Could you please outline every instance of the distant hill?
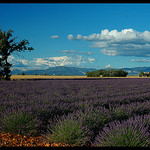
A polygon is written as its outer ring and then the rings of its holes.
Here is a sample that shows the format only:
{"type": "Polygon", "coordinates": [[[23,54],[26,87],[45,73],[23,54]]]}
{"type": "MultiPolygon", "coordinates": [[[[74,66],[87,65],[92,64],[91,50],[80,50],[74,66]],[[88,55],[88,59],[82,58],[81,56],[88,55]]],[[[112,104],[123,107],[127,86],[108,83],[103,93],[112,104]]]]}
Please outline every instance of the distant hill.
{"type": "Polygon", "coordinates": [[[132,68],[122,68],[123,70],[128,72],[128,75],[139,75],[140,71],[146,72],[150,72],[150,67],[136,67],[132,68]]]}
{"type": "MultiPolygon", "coordinates": [[[[23,72],[28,75],[32,75],[31,74],[35,75],[35,74],[39,75],[43,74],[52,75],[68,75],[72,76],[79,75],[86,75],[86,72],[94,71],[99,70],[101,69],[88,68],[84,68],[72,67],[60,66],[56,66],[58,67],[50,67],[49,69],[41,70],[29,70],[23,71],[16,69],[11,72],[14,75],[19,73],[20,75],[23,72]]],[[[132,68],[122,68],[123,70],[128,72],[128,75],[139,75],[140,71],[146,72],[150,72],[150,67],[136,67],[132,68]]]]}
{"type": "Polygon", "coordinates": [[[22,72],[26,74],[27,75],[31,75],[31,74],[35,75],[35,74],[39,75],[43,74],[52,75],[68,75],[72,76],[79,75],[86,75],[86,72],[90,71],[94,71],[98,69],[89,68],[85,68],[69,67],[62,66],[58,66],[56,67],[52,67],[48,69],[42,70],[29,70],[23,71],[16,69],[17,70],[12,70],[11,74],[12,73],[13,75],[17,74],[16,75],[19,73],[20,75],[22,72]]]}

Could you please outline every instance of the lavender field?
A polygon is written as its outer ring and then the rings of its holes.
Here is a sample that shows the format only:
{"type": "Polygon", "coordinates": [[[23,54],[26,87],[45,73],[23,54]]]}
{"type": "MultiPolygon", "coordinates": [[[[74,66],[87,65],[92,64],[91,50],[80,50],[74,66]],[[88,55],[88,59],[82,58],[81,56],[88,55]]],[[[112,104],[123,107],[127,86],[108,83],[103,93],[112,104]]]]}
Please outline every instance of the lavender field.
{"type": "Polygon", "coordinates": [[[128,146],[145,147],[150,146],[150,78],[102,78],[100,79],[86,79],[42,80],[0,81],[0,132],[9,132],[35,136],[42,135],[51,142],[58,142],[75,145],[83,145],[87,142],[91,143],[94,146],[128,146]]]}

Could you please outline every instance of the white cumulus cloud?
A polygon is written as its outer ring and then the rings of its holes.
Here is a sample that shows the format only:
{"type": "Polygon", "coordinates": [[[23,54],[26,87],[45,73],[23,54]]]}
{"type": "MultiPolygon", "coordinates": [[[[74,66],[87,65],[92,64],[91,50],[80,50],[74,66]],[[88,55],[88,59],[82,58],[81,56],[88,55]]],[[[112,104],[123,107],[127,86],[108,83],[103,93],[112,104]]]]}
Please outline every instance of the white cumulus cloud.
{"type": "Polygon", "coordinates": [[[83,51],[69,50],[59,50],[61,51],[57,51],[65,54],[82,54],[91,55],[95,52],[87,52],[83,51]]]}
{"type": "Polygon", "coordinates": [[[90,63],[94,63],[92,62],[97,61],[93,58],[87,57],[89,58],[87,58],[90,63]]]}
{"type": "Polygon", "coordinates": [[[61,38],[57,35],[53,35],[51,36],[50,37],[50,38],[54,39],[58,39],[61,38]]]}
{"type": "Polygon", "coordinates": [[[68,34],[68,39],[71,40],[73,40],[73,35],[71,33],[69,36],[68,34]]]}
{"type": "Polygon", "coordinates": [[[131,59],[131,62],[150,62],[150,59],[144,59],[146,58],[142,59],[131,59]]]}
{"type": "Polygon", "coordinates": [[[105,66],[107,67],[105,68],[111,68],[110,64],[109,64],[105,66]]]}
{"type": "Polygon", "coordinates": [[[75,37],[72,34],[68,35],[68,39],[71,40],[78,40],[91,41],[91,43],[90,47],[93,48],[99,48],[101,53],[105,54],[106,55],[117,56],[115,55],[125,56],[129,56],[146,57],[150,56],[150,32],[148,31],[141,32],[131,29],[125,29],[120,31],[114,30],[110,31],[107,29],[103,30],[102,29],[101,33],[94,33],[90,35],[86,36],[83,36],[79,34],[75,37]]]}

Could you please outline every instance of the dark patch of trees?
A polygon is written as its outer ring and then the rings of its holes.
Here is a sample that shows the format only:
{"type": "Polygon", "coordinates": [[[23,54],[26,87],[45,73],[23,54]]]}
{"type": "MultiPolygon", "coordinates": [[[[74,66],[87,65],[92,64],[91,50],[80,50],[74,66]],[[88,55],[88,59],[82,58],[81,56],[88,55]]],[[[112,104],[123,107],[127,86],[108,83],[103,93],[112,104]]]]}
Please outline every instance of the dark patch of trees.
{"type": "Polygon", "coordinates": [[[105,70],[100,70],[88,72],[86,74],[87,77],[101,77],[99,76],[106,77],[126,77],[128,74],[129,73],[121,69],[116,70],[114,69],[107,69],[105,70]]]}
{"type": "Polygon", "coordinates": [[[139,77],[150,77],[150,72],[147,73],[147,72],[140,71],[139,77]]]}

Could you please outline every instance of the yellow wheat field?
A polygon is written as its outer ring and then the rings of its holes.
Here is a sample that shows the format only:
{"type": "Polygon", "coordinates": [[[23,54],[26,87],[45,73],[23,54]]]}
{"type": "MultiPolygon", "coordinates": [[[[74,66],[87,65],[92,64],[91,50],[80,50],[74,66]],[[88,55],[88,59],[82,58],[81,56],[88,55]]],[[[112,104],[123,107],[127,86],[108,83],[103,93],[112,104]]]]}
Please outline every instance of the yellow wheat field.
{"type": "Polygon", "coordinates": [[[11,78],[11,80],[28,79],[69,79],[84,78],[140,78],[138,76],[134,76],[120,77],[93,77],[79,76],[57,76],[43,75],[12,75],[11,78]]]}
{"type": "Polygon", "coordinates": [[[78,78],[88,78],[85,76],[56,76],[42,75],[12,75],[11,78],[11,80],[16,79],[63,79],[78,78]]]}

